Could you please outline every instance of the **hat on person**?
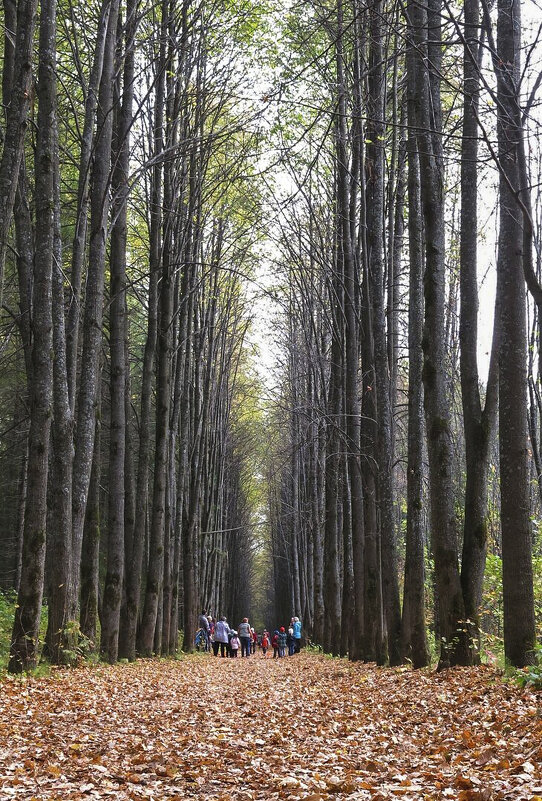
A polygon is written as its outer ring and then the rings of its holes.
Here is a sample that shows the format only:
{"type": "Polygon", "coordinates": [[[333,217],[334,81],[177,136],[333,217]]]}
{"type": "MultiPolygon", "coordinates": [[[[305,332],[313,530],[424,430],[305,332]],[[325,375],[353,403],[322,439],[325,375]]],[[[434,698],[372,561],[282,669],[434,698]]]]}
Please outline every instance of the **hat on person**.
{"type": "Polygon", "coordinates": [[[284,626],[281,626],[280,628],[280,632],[284,632],[285,630],[284,626]]]}

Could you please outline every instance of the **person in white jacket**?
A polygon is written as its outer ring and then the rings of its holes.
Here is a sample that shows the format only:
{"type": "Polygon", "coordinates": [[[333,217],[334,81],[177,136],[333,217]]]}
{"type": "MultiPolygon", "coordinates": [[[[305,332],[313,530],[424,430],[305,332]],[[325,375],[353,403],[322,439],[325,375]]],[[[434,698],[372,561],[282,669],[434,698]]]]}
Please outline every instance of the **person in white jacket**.
{"type": "Polygon", "coordinates": [[[229,636],[230,628],[224,615],[216,624],[214,635],[215,642],[220,643],[220,653],[221,657],[227,657],[229,654],[229,636]]]}

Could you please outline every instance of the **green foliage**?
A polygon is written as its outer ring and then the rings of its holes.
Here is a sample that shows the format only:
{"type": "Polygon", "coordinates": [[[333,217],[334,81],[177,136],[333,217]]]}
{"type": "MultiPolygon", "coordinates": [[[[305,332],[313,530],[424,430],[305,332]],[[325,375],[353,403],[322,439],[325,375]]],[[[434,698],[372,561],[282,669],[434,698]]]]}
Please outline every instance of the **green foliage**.
{"type": "MultiPolygon", "coordinates": [[[[10,591],[0,591],[0,672],[4,671],[7,667],[9,659],[11,640],[16,603],[16,592],[12,590],[10,591]]],[[[47,628],[48,618],[48,612],[47,607],[45,604],[42,608],[39,637],[41,642],[43,642],[47,628]]],[[[45,675],[48,671],[50,666],[42,664],[32,671],[32,675],[45,675]]]]}
{"type": "Polygon", "coordinates": [[[94,643],[86,636],[81,631],[79,621],[71,620],[65,624],[63,632],[63,641],[66,646],[62,648],[61,655],[62,662],[65,666],[74,667],[79,665],[84,661],[88,660],[94,655],[94,643]]]}
{"type": "Polygon", "coordinates": [[[9,656],[12,626],[16,600],[14,592],[0,592],[0,669],[3,669],[7,663],[9,656]]]}
{"type": "Polygon", "coordinates": [[[528,666],[520,670],[515,671],[515,678],[518,684],[522,687],[530,687],[536,690],[542,690],[542,644],[537,644],[535,647],[536,661],[535,665],[528,666]]]}
{"type": "Polygon", "coordinates": [[[502,577],[502,561],[500,557],[490,552],[487,556],[485,573],[484,578],[482,608],[480,614],[480,624],[483,631],[486,635],[490,635],[494,637],[502,637],[503,631],[502,577]]]}
{"type": "MultiPolygon", "coordinates": [[[[482,658],[489,663],[504,667],[503,616],[502,575],[502,557],[492,553],[488,553],[484,578],[482,607],[480,614],[480,625],[482,632],[482,658]]],[[[542,557],[534,557],[533,562],[535,613],[537,639],[542,640],[542,557]]],[[[540,658],[540,647],[537,652],[540,658]]]]}

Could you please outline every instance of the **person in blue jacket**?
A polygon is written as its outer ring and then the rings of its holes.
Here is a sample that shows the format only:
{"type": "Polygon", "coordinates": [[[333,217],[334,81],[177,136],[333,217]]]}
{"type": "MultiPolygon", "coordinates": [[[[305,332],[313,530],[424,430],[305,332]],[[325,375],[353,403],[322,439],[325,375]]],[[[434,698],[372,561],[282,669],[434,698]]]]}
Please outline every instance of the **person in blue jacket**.
{"type": "Polygon", "coordinates": [[[301,633],[302,625],[300,620],[297,616],[293,618],[293,623],[292,625],[293,631],[294,647],[295,653],[299,653],[301,645],[301,633]]]}

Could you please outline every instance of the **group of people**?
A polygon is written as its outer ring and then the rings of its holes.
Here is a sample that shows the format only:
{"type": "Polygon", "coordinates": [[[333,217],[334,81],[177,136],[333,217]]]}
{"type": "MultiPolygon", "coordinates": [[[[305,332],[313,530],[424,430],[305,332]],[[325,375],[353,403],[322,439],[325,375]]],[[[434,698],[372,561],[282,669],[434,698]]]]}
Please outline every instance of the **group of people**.
{"type": "Polygon", "coordinates": [[[224,615],[217,620],[203,610],[199,618],[199,629],[196,637],[200,639],[204,646],[205,651],[211,651],[216,656],[236,658],[240,650],[241,657],[248,657],[256,653],[256,648],[260,647],[263,658],[267,656],[268,651],[273,650],[273,658],[280,658],[287,655],[291,656],[300,652],[302,633],[302,627],[299,617],[293,616],[288,627],[281,626],[277,629],[272,634],[266,629],[259,635],[250,624],[246,616],[236,629],[231,628],[224,615]]]}

